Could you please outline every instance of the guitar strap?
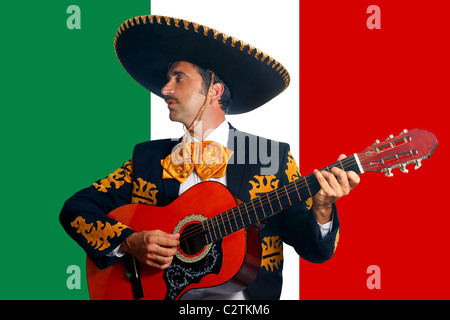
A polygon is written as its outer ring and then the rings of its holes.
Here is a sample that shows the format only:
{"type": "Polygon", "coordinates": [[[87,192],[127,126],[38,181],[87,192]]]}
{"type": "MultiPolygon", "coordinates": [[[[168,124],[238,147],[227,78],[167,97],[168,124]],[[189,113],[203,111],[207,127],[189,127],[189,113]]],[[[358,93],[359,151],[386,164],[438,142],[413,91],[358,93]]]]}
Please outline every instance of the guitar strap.
{"type": "Polygon", "coordinates": [[[139,264],[137,262],[135,257],[129,254],[126,254],[124,262],[125,262],[125,265],[127,276],[130,280],[131,285],[133,294],[134,300],[138,300],[144,297],[142,284],[140,274],[139,264]]]}

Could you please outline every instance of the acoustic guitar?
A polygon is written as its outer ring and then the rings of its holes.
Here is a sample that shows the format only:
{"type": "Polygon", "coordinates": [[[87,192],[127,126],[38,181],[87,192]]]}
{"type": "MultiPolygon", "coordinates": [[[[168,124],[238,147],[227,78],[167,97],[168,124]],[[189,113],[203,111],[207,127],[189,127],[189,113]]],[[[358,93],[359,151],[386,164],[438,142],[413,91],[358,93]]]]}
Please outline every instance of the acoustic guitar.
{"type": "MultiPolygon", "coordinates": [[[[170,204],[163,207],[152,206],[144,204],[132,204],[119,207],[107,215],[137,231],[158,229],[170,233],[180,233],[180,244],[170,267],[164,270],[159,270],[141,264],[133,256],[127,255],[124,260],[105,269],[98,269],[91,260],[87,258],[87,271],[88,285],[91,299],[150,299],[154,300],[199,299],[209,295],[235,293],[243,290],[254,280],[261,264],[261,247],[257,224],[287,208],[311,197],[321,189],[313,173],[294,181],[289,184],[262,195],[246,203],[239,203],[226,187],[217,182],[205,182],[195,185],[170,204]]],[[[338,167],[346,171],[352,170],[358,174],[366,172],[383,172],[388,176],[393,176],[392,169],[397,168],[408,173],[407,164],[415,164],[415,170],[421,166],[421,161],[430,157],[437,147],[437,139],[431,132],[415,129],[410,131],[405,130],[395,138],[392,134],[385,142],[377,141],[371,146],[359,153],[355,154],[322,169],[328,171],[333,167],[338,167]]]]}

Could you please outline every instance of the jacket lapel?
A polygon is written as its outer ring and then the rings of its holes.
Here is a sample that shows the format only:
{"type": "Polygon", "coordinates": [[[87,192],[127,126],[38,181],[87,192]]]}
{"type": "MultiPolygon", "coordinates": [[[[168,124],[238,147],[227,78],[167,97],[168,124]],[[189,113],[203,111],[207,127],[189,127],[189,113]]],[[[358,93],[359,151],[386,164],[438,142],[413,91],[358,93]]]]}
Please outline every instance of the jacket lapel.
{"type": "MultiPolygon", "coordinates": [[[[164,205],[168,204],[175,200],[178,196],[179,192],[180,184],[176,179],[162,179],[163,183],[164,205]]],[[[180,142],[181,142],[181,139],[175,141],[171,141],[171,142],[170,150],[172,150],[174,146],[180,142]]]]}
{"type": "Polygon", "coordinates": [[[229,123],[230,128],[229,131],[228,146],[226,147],[234,152],[228,164],[226,173],[227,177],[227,188],[233,193],[237,195],[242,198],[245,195],[241,194],[247,190],[244,188],[245,180],[245,176],[247,169],[247,165],[248,161],[242,161],[245,157],[245,153],[247,153],[247,144],[245,144],[245,147],[239,146],[238,148],[238,143],[245,141],[244,133],[236,129],[229,123]],[[244,154],[238,154],[243,152],[244,154]]]}

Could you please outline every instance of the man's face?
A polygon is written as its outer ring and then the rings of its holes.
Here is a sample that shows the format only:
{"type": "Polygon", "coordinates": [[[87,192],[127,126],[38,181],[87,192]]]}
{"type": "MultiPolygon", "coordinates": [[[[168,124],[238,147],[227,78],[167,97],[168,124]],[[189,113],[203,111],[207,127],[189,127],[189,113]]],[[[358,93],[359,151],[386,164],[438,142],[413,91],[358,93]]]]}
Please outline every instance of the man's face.
{"type": "Polygon", "coordinates": [[[172,64],[168,72],[168,81],[161,91],[165,98],[166,103],[168,104],[170,120],[183,123],[187,127],[190,125],[205,101],[205,97],[202,78],[193,64],[185,61],[179,61],[172,64]]]}

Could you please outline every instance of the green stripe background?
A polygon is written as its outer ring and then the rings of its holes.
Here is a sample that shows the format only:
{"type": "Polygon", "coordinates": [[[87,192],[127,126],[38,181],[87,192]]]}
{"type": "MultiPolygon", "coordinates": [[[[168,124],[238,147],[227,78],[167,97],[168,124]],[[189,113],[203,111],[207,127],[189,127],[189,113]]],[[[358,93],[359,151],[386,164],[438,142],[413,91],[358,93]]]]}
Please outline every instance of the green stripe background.
{"type": "Polygon", "coordinates": [[[104,177],[130,158],[134,144],[150,139],[150,93],[135,83],[122,68],[117,60],[113,47],[114,36],[120,24],[128,18],[150,13],[150,0],[129,2],[112,0],[36,1],[25,1],[3,3],[1,13],[1,80],[0,93],[1,105],[2,187],[0,271],[0,299],[89,299],[85,271],[85,253],[66,234],[59,223],[58,216],[64,201],[77,191],[104,177]],[[67,9],[72,4],[81,8],[81,30],[70,30],[66,27],[67,9]],[[81,269],[81,290],[68,290],[66,268],[71,265],[78,265],[81,269]]]}

